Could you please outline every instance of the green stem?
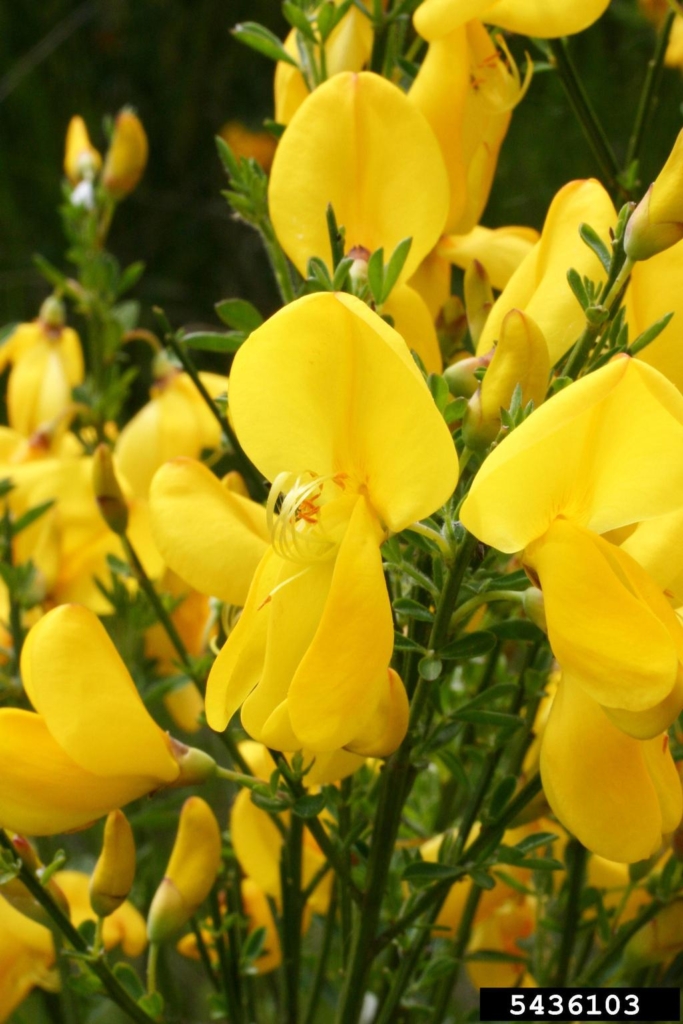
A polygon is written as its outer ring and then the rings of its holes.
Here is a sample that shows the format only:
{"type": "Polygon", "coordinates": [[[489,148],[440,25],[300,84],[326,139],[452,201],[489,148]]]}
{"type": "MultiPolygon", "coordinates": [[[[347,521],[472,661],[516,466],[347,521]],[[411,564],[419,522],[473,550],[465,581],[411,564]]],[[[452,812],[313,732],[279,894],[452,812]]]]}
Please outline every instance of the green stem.
{"type": "Polygon", "coordinates": [[[452,952],[455,963],[447,976],[442,979],[438,986],[434,1002],[434,1009],[430,1024],[441,1024],[445,1017],[452,991],[458,979],[465,953],[472,934],[472,928],[483,890],[477,884],[472,884],[453,945],[452,952]]]}
{"type": "Polygon", "coordinates": [[[267,497],[267,490],[259,473],[247,457],[240,445],[227,417],[221,411],[210,395],[202,382],[197,369],[188,353],[180,344],[168,324],[169,328],[165,336],[165,341],[174,353],[193,383],[230,443],[238,467],[243,476],[250,482],[254,500],[261,501],[267,497]]]}
{"type": "Polygon", "coordinates": [[[283,965],[285,977],[286,1011],[285,1024],[297,1024],[298,1016],[299,980],[301,964],[301,934],[303,903],[301,897],[302,847],[303,835],[303,820],[292,814],[290,821],[289,836],[282,850],[281,872],[282,878],[282,897],[283,965]]]}
{"type": "MultiPolygon", "coordinates": [[[[339,820],[339,835],[343,845],[342,857],[346,875],[350,878],[351,870],[351,859],[350,848],[345,844],[351,829],[351,812],[350,805],[353,783],[352,777],[348,777],[342,781],[340,789],[339,820]]],[[[349,952],[349,944],[352,927],[352,911],[351,896],[349,888],[340,882],[340,907],[342,946],[342,963],[346,964],[349,952]]]]}
{"type": "MultiPolygon", "coordinates": [[[[18,676],[20,669],[20,663],[25,633],[22,622],[21,609],[14,594],[14,586],[8,586],[9,622],[12,639],[14,668],[18,676]]],[[[5,546],[4,554],[7,565],[11,567],[14,565],[13,548],[12,520],[8,504],[6,503],[2,521],[5,546]]]]}
{"type": "MultiPolygon", "coordinates": [[[[89,957],[91,952],[86,941],[63,913],[50,894],[41,884],[38,878],[23,862],[18,876],[32,895],[47,913],[61,933],[76,951],[89,957]]],[[[155,1024],[154,1019],[141,1008],[121,985],[110,969],[102,956],[88,960],[88,966],[100,980],[112,1000],[137,1024],[155,1024]]],[[[16,850],[4,831],[0,830],[0,846],[4,847],[16,859],[16,850]]]]}
{"type": "Polygon", "coordinates": [[[232,1024],[243,1024],[242,1008],[239,993],[236,989],[234,977],[226,947],[223,926],[223,916],[215,887],[209,897],[215,936],[215,947],[218,954],[222,984],[228,1012],[228,1018],[232,1024]]]}
{"type": "Polygon", "coordinates": [[[271,267],[273,271],[283,303],[288,304],[294,300],[295,296],[290,270],[284,253],[278,241],[269,218],[265,217],[260,221],[258,226],[271,267]]]}
{"type": "Polygon", "coordinates": [[[481,606],[493,602],[501,601],[516,602],[522,602],[524,591],[492,590],[487,592],[483,592],[475,596],[458,607],[451,617],[450,624],[451,628],[461,622],[466,620],[469,616],[481,606]]]}
{"type": "Polygon", "coordinates": [[[554,983],[559,987],[564,987],[570,979],[570,966],[581,915],[581,906],[580,899],[584,880],[587,855],[587,851],[578,840],[572,839],[567,848],[567,870],[566,899],[564,924],[558,956],[558,964],[554,983]]]}
{"type": "Polygon", "coordinates": [[[652,920],[665,905],[664,901],[655,897],[649,905],[628,924],[624,925],[603,951],[592,962],[586,971],[581,974],[574,983],[574,987],[585,987],[600,981],[604,971],[610,966],[612,962],[621,952],[633,936],[643,927],[652,920]]]}
{"type": "Polygon", "coordinates": [[[157,992],[157,973],[160,944],[155,942],[151,942],[149,948],[147,962],[147,994],[150,995],[157,992]]]}
{"type": "MultiPolygon", "coordinates": [[[[373,956],[385,887],[396,840],[400,825],[403,806],[409,794],[416,775],[416,768],[411,762],[417,727],[434,685],[432,681],[420,679],[411,702],[409,726],[406,737],[385,766],[373,829],[373,837],[367,869],[365,895],[342,992],[336,1024],[356,1024],[361,1011],[367,976],[373,956]]],[[[436,650],[445,643],[449,631],[450,621],[464,577],[477,541],[473,535],[466,534],[448,572],[437,607],[428,645],[430,649],[436,650]]]]}
{"type": "Polygon", "coordinates": [[[659,31],[654,53],[648,64],[643,88],[640,96],[633,129],[628,146],[626,160],[626,168],[630,167],[634,160],[638,159],[647,126],[649,123],[653,107],[656,101],[665,55],[676,14],[674,10],[669,10],[666,15],[659,31]]]}
{"type": "Polygon", "coordinates": [[[216,977],[206,944],[203,937],[200,926],[195,916],[190,919],[191,928],[197,943],[197,949],[204,968],[209,979],[214,988],[218,991],[220,990],[220,985],[216,977]]]}
{"type": "Polygon", "coordinates": [[[564,376],[576,378],[583,367],[594,343],[601,333],[607,331],[611,322],[618,310],[621,299],[621,294],[627,283],[634,265],[633,261],[627,257],[614,278],[606,282],[599,300],[599,304],[605,306],[609,311],[609,318],[602,325],[593,325],[588,322],[582,334],[574,346],[562,371],[564,376]]]}
{"type": "Polygon", "coordinates": [[[102,952],[104,947],[103,938],[104,918],[98,916],[96,922],[96,930],[92,950],[94,955],[100,955],[102,952]]]}
{"type": "Polygon", "coordinates": [[[305,1018],[303,1024],[314,1024],[319,1001],[324,986],[328,961],[334,936],[336,912],[336,892],[333,890],[325,921],[322,943],[317,961],[315,974],[305,1018]]]}
{"type": "Polygon", "coordinates": [[[611,191],[623,191],[618,181],[618,177],[620,169],[609,141],[586,92],[569,53],[566,38],[549,40],[547,44],[552,56],[552,62],[555,66],[568,99],[593,152],[611,191]]]}

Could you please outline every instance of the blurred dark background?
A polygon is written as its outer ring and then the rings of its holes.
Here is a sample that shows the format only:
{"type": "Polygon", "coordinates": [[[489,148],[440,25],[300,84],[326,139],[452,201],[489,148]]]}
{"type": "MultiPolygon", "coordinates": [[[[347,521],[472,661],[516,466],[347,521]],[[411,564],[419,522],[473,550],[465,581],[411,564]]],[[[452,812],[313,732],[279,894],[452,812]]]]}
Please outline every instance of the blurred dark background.
{"type": "MultiPolygon", "coordinates": [[[[0,7],[0,323],[32,318],[47,289],[32,265],[32,254],[38,251],[64,268],[62,232],[58,213],[64,134],[72,113],[84,115],[96,145],[102,148],[101,117],[129,103],[137,108],[150,138],[150,162],[141,186],[119,207],[109,245],[123,264],[143,258],[148,269],[136,292],[145,309],[156,303],[164,305],[174,323],[216,323],[212,304],[235,294],[253,301],[266,315],[278,306],[274,287],[256,235],[233,220],[219,191],[225,184],[212,139],[228,119],[238,119],[255,128],[272,113],[272,63],[233,41],[229,28],[240,20],[259,20],[284,37],[279,0],[43,0],[6,0],[0,7]]],[[[600,173],[553,72],[538,73],[514,120],[503,150],[494,191],[483,221],[492,226],[507,223],[541,225],[550,197],[568,179],[600,173]]],[[[640,15],[636,0],[613,0],[605,18],[570,43],[573,55],[619,157],[623,158],[646,68],[654,46],[654,28],[640,15]]],[[[664,71],[662,99],[648,127],[643,156],[643,179],[649,181],[661,166],[682,122],[683,79],[677,68],[664,71]]]]}

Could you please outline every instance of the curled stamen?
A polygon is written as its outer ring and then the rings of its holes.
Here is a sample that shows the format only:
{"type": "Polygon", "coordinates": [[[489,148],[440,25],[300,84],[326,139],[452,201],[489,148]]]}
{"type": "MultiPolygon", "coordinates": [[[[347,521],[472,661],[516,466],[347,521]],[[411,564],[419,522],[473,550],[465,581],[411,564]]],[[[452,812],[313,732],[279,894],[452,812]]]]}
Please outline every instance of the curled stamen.
{"type": "Polygon", "coordinates": [[[273,482],[267,504],[267,521],[275,551],[282,557],[293,561],[310,562],[326,559],[332,555],[337,546],[337,541],[329,535],[321,521],[322,507],[330,497],[324,494],[325,485],[330,483],[341,490],[345,489],[346,474],[337,474],[320,477],[311,472],[297,476],[286,472],[278,475],[273,482]]]}

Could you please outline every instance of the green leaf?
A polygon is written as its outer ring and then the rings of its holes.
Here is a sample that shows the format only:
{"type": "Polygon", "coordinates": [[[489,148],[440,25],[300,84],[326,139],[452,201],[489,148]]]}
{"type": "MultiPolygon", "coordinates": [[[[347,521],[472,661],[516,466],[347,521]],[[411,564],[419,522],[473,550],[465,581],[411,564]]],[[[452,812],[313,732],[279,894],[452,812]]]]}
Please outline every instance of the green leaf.
{"type": "Polygon", "coordinates": [[[451,396],[446,379],[439,374],[431,373],[428,378],[427,382],[431,393],[439,411],[443,414],[451,396]]]}
{"type": "Polygon", "coordinates": [[[541,629],[529,620],[521,619],[509,619],[495,624],[489,627],[490,631],[500,640],[520,640],[539,643],[545,639],[545,635],[541,629]]]}
{"type": "Polygon", "coordinates": [[[33,258],[34,265],[44,278],[52,285],[58,287],[62,287],[66,281],[66,276],[52,264],[40,254],[35,254],[33,258]]]}
{"type": "Polygon", "coordinates": [[[265,926],[257,928],[247,936],[242,949],[242,959],[248,964],[254,963],[262,953],[264,949],[267,933],[265,926]]]}
{"type": "Polygon", "coordinates": [[[478,631],[460,636],[438,651],[439,657],[445,660],[466,660],[483,655],[491,651],[496,644],[496,637],[490,631],[478,631]]]}
{"type": "Polygon", "coordinates": [[[609,273],[611,266],[612,259],[610,251],[594,229],[586,223],[582,223],[579,228],[579,232],[580,236],[584,242],[597,256],[606,272],[609,273]]]}
{"type": "Polygon", "coordinates": [[[428,681],[433,681],[439,678],[442,670],[442,663],[438,658],[428,655],[420,660],[418,664],[418,673],[420,677],[428,681]]]}
{"type": "Polygon", "coordinates": [[[411,863],[405,868],[402,876],[404,880],[415,883],[424,884],[462,877],[464,873],[463,868],[441,863],[435,863],[418,860],[411,863]]]}
{"type": "Polygon", "coordinates": [[[217,352],[236,352],[246,339],[246,335],[241,331],[231,331],[229,332],[194,332],[182,335],[181,340],[182,344],[192,349],[217,352]]]}
{"type": "Polygon", "coordinates": [[[214,307],[219,318],[228,326],[248,334],[260,326],[263,322],[263,318],[258,310],[248,301],[237,298],[229,298],[216,303],[214,307]]]}
{"type": "Polygon", "coordinates": [[[297,799],[292,808],[293,813],[301,818],[306,819],[314,818],[323,811],[326,803],[326,797],[324,792],[316,794],[307,794],[297,799]]]}
{"type": "Polygon", "coordinates": [[[454,712],[454,718],[473,724],[484,725],[499,728],[512,728],[517,729],[523,724],[522,720],[519,716],[503,712],[473,709],[460,709],[454,712]]]}
{"type": "Polygon", "coordinates": [[[289,0],[283,0],[282,7],[282,13],[292,27],[298,30],[306,38],[313,43],[317,42],[316,36],[308,19],[302,10],[289,0]]]}
{"type": "Polygon", "coordinates": [[[489,804],[489,812],[493,818],[497,818],[508,802],[516,788],[517,782],[516,776],[509,775],[502,779],[494,791],[489,804]]]}
{"type": "Polygon", "coordinates": [[[410,250],[412,243],[412,237],[407,237],[400,241],[395,248],[384,271],[384,280],[382,292],[381,303],[385,302],[389,296],[401,273],[410,250]]]}
{"type": "Polygon", "coordinates": [[[317,28],[321,41],[325,42],[336,25],[336,8],[332,0],[326,0],[319,9],[317,17],[317,28]]]}
{"type": "Polygon", "coordinates": [[[346,283],[350,269],[354,262],[351,257],[343,257],[337,265],[332,282],[332,290],[339,291],[343,289],[346,283]]]}
{"type": "Polygon", "coordinates": [[[384,253],[383,247],[372,253],[368,262],[368,285],[373,298],[377,305],[381,305],[384,288],[384,267],[383,263],[384,253]]]}
{"type": "Polygon", "coordinates": [[[468,961],[475,961],[501,963],[510,963],[514,964],[525,963],[526,959],[523,954],[516,955],[494,950],[481,949],[468,954],[463,958],[468,961]]]}
{"type": "Polygon", "coordinates": [[[13,880],[20,873],[22,865],[21,860],[13,858],[10,852],[3,849],[0,852],[0,886],[4,885],[13,880]]]}
{"type": "Polygon", "coordinates": [[[279,38],[263,26],[254,22],[245,22],[237,25],[232,29],[232,34],[241,42],[263,55],[275,61],[282,61],[298,68],[298,64],[285,49],[279,38]]]}
{"type": "Polygon", "coordinates": [[[582,278],[574,268],[570,268],[567,272],[567,279],[572,291],[583,309],[586,310],[590,302],[582,278]]]}
{"type": "Polygon", "coordinates": [[[122,295],[134,287],[144,273],[146,265],[143,261],[138,261],[129,265],[122,273],[119,279],[116,290],[117,297],[122,295]]]}
{"type": "Polygon", "coordinates": [[[394,632],[394,650],[414,651],[423,654],[425,653],[425,648],[412,639],[399,632],[394,632]]]}
{"type": "Polygon", "coordinates": [[[52,499],[30,509],[13,522],[11,527],[12,535],[16,536],[41,517],[55,504],[55,500],[52,499]]]}
{"type": "Polygon", "coordinates": [[[633,343],[629,347],[629,353],[632,357],[641,351],[655,340],[667,326],[675,314],[670,311],[653,324],[634,339],[633,343]]]}
{"type": "Polygon", "coordinates": [[[145,994],[145,988],[138,974],[130,964],[123,962],[117,962],[112,969],[113,973],[122,986],[136,1002],[145,994]]]}
{"type": "Polygon", "coordinates": [[[475,867],[469,873],[470,877],[474,883],[484,890],[490,890],[494,888],[496,884],[495,879],[490,876],[486,871],[475,867]]]}
{"type": "Polygon", "coordinates": [[[400,598],[393,602],[394,609],[398,614],[422,621],[429,622],[433,621],[433,613],[416,601],[408,598],[400,598]]]}
{"type": "Polygon", "coordinates": [[[155,1020],[160,1019],[164,1009],[164,999],[160,992],[154,992],[146,994],[138,1000],[138,1005],[155,1020]]]}

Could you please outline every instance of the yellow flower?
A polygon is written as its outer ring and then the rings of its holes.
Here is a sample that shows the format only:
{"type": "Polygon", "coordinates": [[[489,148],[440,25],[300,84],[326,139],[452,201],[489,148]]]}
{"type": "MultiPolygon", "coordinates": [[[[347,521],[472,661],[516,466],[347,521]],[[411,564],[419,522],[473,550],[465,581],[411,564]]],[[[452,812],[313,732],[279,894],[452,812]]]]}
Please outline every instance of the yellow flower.
{"type": "Polygon", "coordinates": [[[70,407],[72,387],[82,383],[84,376],[83,357],[79,337],[72,328],[64,326],[64,312],[61,303],[50,298],[42,305],[38,320],[31,323],[20,324],[0,349],[0,372],[8,365],[12,366],[7,389],[7,407],[10,426],[27,437],[44,424],[61,416],[70,407]]]}
{"type": "Polygon", "coordinates": [[[102,161],[100,153],[92,146],[85,123],[82,117],[75,115],[71,119],[68,126],[65,144],[64,171],[71,184],[76,185],[85,178],[90,179],[99,171],[102,161]]]}
{"type": "Polygon", "coordinates": [[[493,950],[511,957],[519,957],[518,961],[479,961],[472,959],[467,960],[467,972],[474,987],[535,987],[535,982],[525,971],[525,961],[526,953],[518,941],[529,938],[536,929],[536,901],[534,897],[508,891],[508,898],[474,927],[468,949],[471,954],[481,950],[493,950]]]}
{"type": "Polygon", "coordinates": [[[186,458],[178,458],[165,464],[155,475],[150,490],[150,506],[154,538],[163,558],[175,573],[200,593],[217,597],[229,604],[240,607],[244,605],[255,572],[267,548],[269,539],[265,511],[261,506],[221,483],[204,465],[186,458]],[[201,516],[201,528],[197,528],[197,515],[201,516]]]}
{"type": "Polygon", "coordinates": [[[625,299],[626,315],[631,341],[666,314],[674,313],[672,321],[656,339],[638,354],[638,358],[659,370],[683,392],[683,348],[680,343],[680,326],[683,321],[683,289],[679,286],[683,273],[683,241],[634,266],[625,299]]]}
{"type": "Polygon", "coordinates": [[[148,159],[148,140],[144,129],[138,117],[130,110],[124,109],[116,117],[112,139],[105,160],[102,175],[103,186],[117,199],[121,199],[134,190],[143,174],[148,159]]]}
{"type": "Polygon", "coordinates": [[[219,134],[229,146],[238,158],[253,159],[268,173],[271,166],[277,142],[276,138],[268,131],[253,131],[238,121],[229,121],[221,129],[219,134]]]}
{"type": "Polygon", "coordinates": [[[545,793],[557,817],[592,850],[614,861],[634,861],[648,857],[657,849],[663,832],[673,830],[681,816],[681,787],[663,734],[683,706],[683,630],[660,587],[629,554],[600,535],[676,510],[683,500],[683,469],[676,453],[683,436],[683,398],[667,380],[647,365],[623,356],[564,390],[535,412],[486,459],[461,510],[462,521],[478,538],[504,552],[522,551],[521,560],[542,589],[551,645],[564,673],[544,734],[541,762],[545,793]]]}
{"type": "MultiPolygon", "coordinates": [[[[164,358],[157,358],[155,368],[156,381],[151,390],[151,399],[123,428],[116,444],[117,465],[137,496],[146,499],[154,472],[164,463],[178,456],[199,457],[203,449],[212,449],[219,446],[221,434],[220,426],[190,378],[170,365],[164,358]]],[[[200,379],[213,399],[227,391],[228,383],[227,378],[213,373],[200,373],[200,379]]]]}
{"type": "Polygon", "coordinates": [[[517,308],[533,318],[546,339],[551,364],[555,363],[579,337],[585,325],[585,315],[567,281],[567,271],[572,266],[582,276],[601,282],[605,279],[605,272],[599,260],[580,238],[579,227],[584,221],[592,226],[602,238],[607,238],[609,230],[616,222],[616,213],[608,194],[598,181],[572,181],[557,193],[550,206],[540,239],[522,261],[494,305],[477,347],[479,355],[488,352],[499,336],[503,318],[512,308],[517,308]]]}
{"type": "Polygon", "coordinates": [[[2,793],[0,797],[0,825],[30,835],[48,835],[83,827],[114,809],[179,778],[180,770],[167,735],[151,720],[124,665],[101,623],[92,613],[78,606],[63,606],[48,613],[29,633],[22,652],[21,667],[25,690],[37,713],[11,708],[0,709],[2,793]]]}
{"type": "MultiPolygon", "coordinates": [[[[104,919],[102,935],[104,948],[109,950],[121,945],[122,952],[127,956],[132,957],[139,956],[147,946],[145,919],[130,901],[126,900],[114,911],[104,919]]],[[[67,899],[72,923],[78,928],[84,921],[96,921],[96,915],[90,904],[90,876],[86,873],[74,870],[58,871],[54,877],[67,899]]]]}
{"type": "Polygon", "coordinates": [[[636,261],[647,260],[683,239],[683,131],[681,131],[663,168],[629,219],[624,235],[624,251],[629,258],[636,261]]]}
{"type": "Polygon", "coordinates": [[[628,966],[636,969],[642,966],[669,962],[683,950],[683,900],[678,899],[661,909],[654,919],[650,921],[629,940],[624,952],[625,961],[628,966]]]}
{"type": "Polygon", "coordinates": [[[59,974],[53,967],[55,960],[55,952],[51,931],[25,916],[13,907],[4,897],[0,895],[0,1021],[5,1021],[34,987],[38,986],[53,992],[59,990],[59,974]]]}
{"type": "Polygon", "coordinates": [[[471,231],[478,223],[487,201],[494,177],[499,152],[510,122],[512,109],[521,101],[529,85],[530,75],[521,83],[518,70],[507,50],[502,54],[480,22],[475,20],[461,25],[452,32],[431,42],[419,72],[409,92],[409,98],[425,116],[439,142],[450,182],[450,207],[444,230],[446,234],[464,235],[471,231]]]}
{"type": "Polygon", "coordinates": [[[109,916],[120,907],[130,892],[135,876],[136,857],[135,844],[132,829],[124,814],[118,809],[109,813],[105,823],[102,849],[91,878],[89,892],[91,905],[96,914],[101,917],[109,916]]]}
{"type": "Polygon", "coordinates": [[[597,21],[609,4],[609,0],[572,0],[571,4],[563,0],[543,0],[542,4],[536,0],[423,0],[414,14],[415,29],[427,40],[437,39],[475,18],[512,32],[543,38],[553,38],[580,32],[597,21]]]}
{"type": "Polygon", "coordinates": [[[415,291],[405,294],[406,282],[437,242],[445,225],[449,201],[448,177],[436,138],[422,115],[400,89],[376,74],[340,73],[315,90],[297,112],[280,141],[273,164],[269,188],[269,204],[276,235],[295,266],[305,275],[309,258],[316,255],[331,265],[331,252],[326,217],[327,205],[332,204],[338,224],[344,227],[346,251],[384,249],[386,261],[401,240],[411,236],[412,244],[400,277],[382,311],[394,318],[396,327],[409,346],[416,350],[430,372],[442,368],[436,335],[426,307],[420,316],[415,307],[424,305],[415,291]]]}
{"type": "MultiPolygon", "coordinates": [[[[373,44],[373,32],[370,20],[356,6],[352,5],[324,43],[325,60],[328,78],[345,71],[358,72],[369,62],[373,44]]],[[[281,61],[276,66],[274,81],[275,121],[287,125],[309,94],[308,87],[300,71],[291,64],[281,61]]],[[[300,60],[296,40],[296,30],[291,30],[284,43],[284,48],[296,61],[300,60]]],[[[342,0],[334,0],[338,6],[342,0]]]]}
{"type": "Polygon", "coordinates": [[[544,337],[532,318],[513,308],[502,321],[500,337],[481,385],[469,401],[463,422],[462,435],[464,442],[471,448],[486,448],[497,436],[501,428],[501,411],[509,408],[515,389],[520,386],[522,407],[531,401],[536,408],[544,401],[548,385],[550,366],[547,348],[544,337]]]}
{"type": "Polygon", "coordinates": [[[181,810],[176,838],[164,877],[153,898],[148,917],[147,930],[150,941],[156,943],[167,940],[183,927],[195,913],[214,885],[221,864],[221,839],[220,830],[214,814],[206,802],[198,796],[187,798],[181,810]]]}
{"type": "MultiPolygon", "coordinates": [[[[231,809],[229,827],[234,850],[243,872],[255,881],[260,889],[279,903],[281,899],[280,865],[283,837],[268,813],[253,804],[249,789],[242,789],[238,794],[231,809]]],[[[317,757],[312,770],[304,777],[308,788],[340,779],[356,770],[363,763],[363,759],[344,750],[329,757],[317,757]]],[[[266,747],[253,741],[246,741],[240,744],[240,751],[255,776],[267,782],[276,766],[266,747]]],[[[302,869],[302,882],[304,889],[325,863],[325,856],[306,829],[303,840],[302,869]]],[[[309,899],[309,904],[314,913],[325,914],[328,909],[334,877],[329,873],[321,879],[309,899]]],[[[285,812],[278,816],[286,827],[289,822],[289,813],[285,812]]],[[[312,758],[304,751],[304,762],[307,766],[312,758]]]]}
{"type": "Polygon", "coordinates": [[[214,664],[207,687],[207,718],[211,727],[222,731],[240,705],[244,727],[252,737],[283,751],[305,747],[323,754],[344,746],[360,754],[388,755],[402,739],[407,723],[407,701],[401,680],[388,667],[393,647],[391,610],[382,570],[380,546],[389,531],[397,532],[440,507],[452,492],[457,478],[457,457],[451,437],[401,337],[359,300],[343,294],[318,293],[292,303],[252,334],[237,354],[232,368],[230,402],[235,431],[247,455],[273,485],[269,505],[273,539],[256,572],[240,619],[214,664]],[[278,515],[274,504],[284,494],[278,515]]]}
{"type": "MultiPolygon", "coordinates": [[[[262,952],[253,964],[257,974],[262,975],[276,969],[283,962],[278,932],[268,900],[262,889],[250,878],[246,877],[241,880],[241,891],[242,911],[248,920],[247,935],[260,928],[265,928],[265,937],[262,952]]],[[[195,933],[188,933],[179,940],[176,949],[183,955],[191,959],[199,960],[200,956],[195,933]]],[[[218,956],[213,935],[209,928],[202,928],[202,936],[213,961],[218,961],[218,956]]]]}
{"type": "Polygon", "coordinates": [[[494,289],[502,291],[514,273],[539,239],[539,234],[535,229],[522,226],[510,226],[492,229],[478,225],[465,235],[445,235],[437,245],[436,252],[439,257],[465,270],[476,260],[484,266],[494,289]]]}

